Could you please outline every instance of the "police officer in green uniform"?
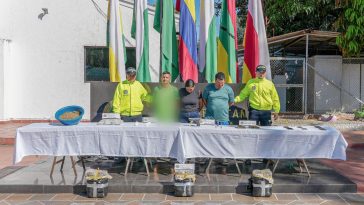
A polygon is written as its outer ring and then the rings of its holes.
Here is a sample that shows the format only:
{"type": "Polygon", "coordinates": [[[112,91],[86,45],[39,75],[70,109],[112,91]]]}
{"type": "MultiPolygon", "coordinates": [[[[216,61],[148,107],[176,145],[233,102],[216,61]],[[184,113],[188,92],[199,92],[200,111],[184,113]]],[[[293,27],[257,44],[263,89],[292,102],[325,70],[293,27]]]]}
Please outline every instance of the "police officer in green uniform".
{"type": "Polygon", "coordinates": [[[119,83],[115,91],[113,102],[113,113],[120,113],[121,119],[125,122],[142,122],[142,114],[144,106],[142,102],[150,102],[151,98],[147,91],[140,82],[136,80],[136,74],[137,72],[135,68],[129,67],[126,71],[126,80],[119,83]]]}
{"type": "Polygon", "coordinates": [[[248,98],[249,98],[249,119],[257,121],[257,125],[264,126],[271,126],[271,120],[272,110],[274,111],[273,116],[274,114],[274,119],[278,119],[278,114],[280,110],[280,104],[279,97],[277,93],[276,89],[272,81],[266,79],[266,68],[263,64],[256,67],[256,78],[249,80],[242,91],[240,92],[239,96],[235,97],[235,103],[241,102],[248,98]]]}

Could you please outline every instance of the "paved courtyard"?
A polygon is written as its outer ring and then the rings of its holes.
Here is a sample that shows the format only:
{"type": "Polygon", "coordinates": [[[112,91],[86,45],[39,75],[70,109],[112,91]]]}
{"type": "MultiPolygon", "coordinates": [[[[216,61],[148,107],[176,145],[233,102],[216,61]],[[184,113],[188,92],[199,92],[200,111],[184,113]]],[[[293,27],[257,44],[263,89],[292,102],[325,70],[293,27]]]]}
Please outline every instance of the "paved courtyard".
{"type": "Polygon", "coordinates": [[[207,205],[224,204],[228,205],[249,204],[263,205],[268,204],[288,204],[292,205],[299,204],[318,204],[325,205],[348,204],[364,204],[364,195],[358,194],[275,194],[268,198],[258,198],[245,195],[233,194],[196,194],[192,197],[175,197],[170,195],[158,194],[145,194],[141,193],[135,194],[117,194],[113,193],[102,199],[91,199],[82,195],[68,194],[0,194],[0,205],[18,204],[31,205],[49,205],[67,205],[86,204],[91,205],[114,204],[127,204],[131,205],[144,204],[175,204],[192,205],[205,204],[207,205]]]}

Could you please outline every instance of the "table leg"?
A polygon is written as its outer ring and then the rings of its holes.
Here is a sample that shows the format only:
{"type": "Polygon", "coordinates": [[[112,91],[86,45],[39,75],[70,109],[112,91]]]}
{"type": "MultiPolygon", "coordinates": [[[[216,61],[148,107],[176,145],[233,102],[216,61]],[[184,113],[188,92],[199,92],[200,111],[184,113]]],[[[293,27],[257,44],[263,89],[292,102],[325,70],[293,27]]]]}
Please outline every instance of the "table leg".
{"type": "Polygon", "coordinates": [[[129,157],[128,156],[125,170],[124,175],[127,175],[130,163],[131,158],[129,157]]]}
{"type": "Polygon", "coordinates": [[[268,169],[270,165],[270,164],[274,165],[274,161],[272,159],[268,159],[268,161],[267,161],[265,169],[268,169]]]}
{"type": "Polygon", "coordinates": [[[132,171],[133,164],[134,162],[134,158],[131,158],[130,169],[129,171],[132,171]]]}
{"type": "Polygon", "coordinates": [[[50,176],[54,175],[53,174],[54,168],[56,164],[57,158],[58,157],[54,157],[53,162],[51,168],[50,176]]]}
{"type": "Polygon", "coordinates": [[[310,179],[311,175],[308,168],[306,163],[304,159],[302,159],[303,161],[304,166],[309,177],[310,179]]]}
{"type": "Polygon", "coordinates": [[[148,163],[146,158],[143,158],[143,159],[145,166],[147,174],[147,176],[150,176],[149,173],[148,163]]]}
{"type": "Polygon", "coordinates": [[[296,160],[300,170],[300,174],[301,173],[303,172],[301,164],[301,160],[298,159],[296,160]]]}
{"type": "Polygon", "coordinates": [[[235,158],[234,160],[235,164],[237,168],[238,172],[241,177],[241,174],[242,176],[241,171],[237,162],[235,158]]]}
{"type": "Polygon", "coordinates": [[[85,167],[84,158],[82,157],[80,157],[80,160],[82,164],[82,165],[84,172],[86,168],[85,167]]]}
{"type": "Polygon", "coordinates": [[[273,173],[274,173],[278,165],[280,160],[278,159],[274,165],[272,172],[273,173]]]}
{"type": "MultiPolygon", "coordinates": [[[[61,163],[62,161],[60,170],[62,173],[63,169],[63,168],[65,160],[65,156],[63,156],[61,161],[61,163]]],[[[58,162],[57,161],[57,163],[58,163],[58,162]]]]}
{"type": "Polygon", "coordinates": [[[213,158],[210,158],[208,165],[205,171],[206,174],[209,174],[209,171],[213,158]]]}
{"type": "MultiPolygon", "coordinates": [[[[61,163],[60,172],[63,172],[64,162],[65,164],[65,157],[67,156],[63,156],[60,160],[57,161],[57,157],[56,155],[53,159],[52,165],[51,168],[50,176],[52,176],[54,171],[55,165],[59,163],[61,163]]],[[[75,175],[77,176],[76,165],[78,161],[75,161],[73,157],[74,156],[70,156],[72,167],[73,170],[75,175]]],[[[83,158],[81,156],[81,160],[80,158],[84,171],[85,171],[85,166],[83,158]]]]}
{"type": "Polygon", "coordinates": [[[149,161],[151,169],[153,169],[153,166],[152,159],[149,159],[149,161]]]}
{"type": "Polygon", "coordinates": [[[77,176],[77,173],[75,165],[76,163],[73,158],[73,156],[70,156],[71,161],[72,165],[72,168],[74,172],[75,176],[77,176]]]}

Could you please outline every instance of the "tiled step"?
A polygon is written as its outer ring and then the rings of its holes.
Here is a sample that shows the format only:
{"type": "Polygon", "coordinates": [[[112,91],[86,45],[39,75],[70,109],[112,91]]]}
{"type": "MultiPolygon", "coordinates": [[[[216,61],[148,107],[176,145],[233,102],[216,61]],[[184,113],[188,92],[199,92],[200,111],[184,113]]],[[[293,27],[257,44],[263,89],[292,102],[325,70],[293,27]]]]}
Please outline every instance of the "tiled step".
{"type": "MultiPolygon", "coordinates": [[[[77,175],[75,176],[70,166],[70,162],[66,161],[63,172],[59,172],[59,166],[58,165],[52,177],[49,176],[51,161],[53,160],[49,159],[21,169],[0,179],[0,193],[84,193],[86,190],[86,183],[84,179],[83,170],[79,163],[77,166],[77,175]]],[[[322,165],[317,161],[311,160],[307,162],[311,172],[311,178],[305,173],[298,173],[297,171],[287,172],[288,161],[282,161],[274,175],[274,182],[273,189],[275,193],[354,193],[358,190],[356,184],[328,167],[322,165]]],[[[95,168],[100,167],[100,169],[108,169],[113,178],[109,182],[109,193],[174,193],[174,188],[173,177],[168,170],[171,165],[164,163],[160,164],[159,174],[146,175],[143,161],[135,162],[132,171],[126,175],[120,174],[125,168],[123,163],[119,164],[109,163],[107,161],[96,165],[90,162],[86,166],[95,168]]],[[[253,169],[261,169],[265,166],[259,162],[255,162],[250,166],[243,166],[240,164],[243,173],[242,177],[238,174],[234,164],[226,166],[217,164],[212,164],[209,175],[205,173],[206,164],[200,164],[197,172],[194,188],[195,193],[250,193],[248,189],[250,174],[253,169]]]]}
{"type": "Polygon", "coordinates": [[[15,143],[15,138],[13,137],[5,137],[1,136],[0,139],[0,145],[14,145],[15,143]]]}
{"type": "Polygon", "coordinates": [[[348,143],[348,147],[351,148],[364,148],[364,131],[347,131],[349,132],[344,132],[343,134],[348,143]]]}
{"type": "Polygon", "coordinates": [[[15,121],[17,122],[9,121],[1,121],[0,124],[0,145],[14,145],[15,141],[16,133],[16,129],[18,128],[29,124],[33,122],[31,121],[26,122],[22,121],[15,121]]]}

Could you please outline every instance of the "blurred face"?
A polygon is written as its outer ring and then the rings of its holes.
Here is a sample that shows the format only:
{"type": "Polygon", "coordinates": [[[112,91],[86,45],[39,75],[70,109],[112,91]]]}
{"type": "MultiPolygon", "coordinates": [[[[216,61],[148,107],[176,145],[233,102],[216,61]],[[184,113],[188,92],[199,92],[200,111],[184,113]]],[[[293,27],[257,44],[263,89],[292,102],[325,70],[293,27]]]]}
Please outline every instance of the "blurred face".
{"type": "Polygon", "coordinates": [[[192,93],[194,91],[195,87],[196,86],[190,86],[185,88],[188,93],[192,93]]]}
{"type": "Polygon", "coordinates": [[[162,85],[169,85],[171,77],[170,74],[163,74],[161,78],[161,81],[162,85]]]}
{"type": "Polygon", "coordinates": [[[266,74],[265,70],[264,72],[256,72],[256,77],[259,78],[265,78],[266,74]]]}
{"type": "Polygon", "coordinates": [[[215,85],[216,89],[219,89],[223,87],[225,82],[225,80],[215,79],[215,85]]]}
{"type": "Polygon", "coordinates": [[[135,73],[134,75],[132,74],[128,74],[127,73],[126,78],[129,82],[131,82],[135,81],[136,77],[135,73]]]}

